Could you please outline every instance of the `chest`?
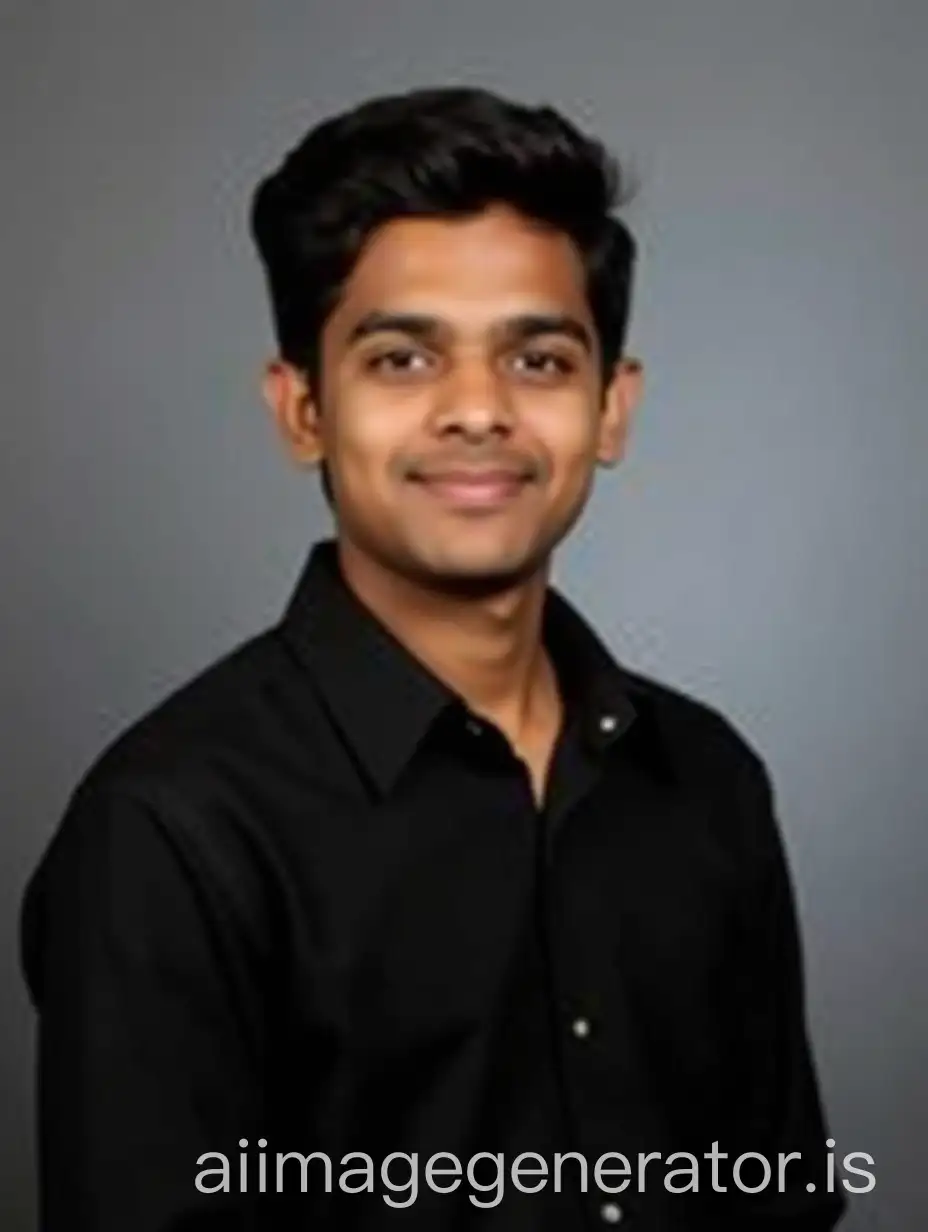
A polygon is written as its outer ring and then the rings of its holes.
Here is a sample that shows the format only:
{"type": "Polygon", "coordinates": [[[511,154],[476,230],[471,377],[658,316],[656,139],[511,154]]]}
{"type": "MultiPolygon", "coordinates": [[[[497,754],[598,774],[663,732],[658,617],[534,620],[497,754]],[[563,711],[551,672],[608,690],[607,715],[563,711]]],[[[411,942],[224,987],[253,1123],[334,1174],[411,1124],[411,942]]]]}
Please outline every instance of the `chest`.
{"type": "Polygon", "coordinates": [[[608,1006],[611,1020],[633,1012],[645,1030],[688,1019],[691,1024],[711,1016],[729,980],[739,905],[738,871],[724,851],[705,841],[706,802],[697,794],[663,789],[617,761],[587,778],[559,759],[529,763],[514,757],[465,771],[437,762],[378,805],[306,796],[306,814],[277,820],[275,864],[284,879],[278,894],[286,909],[287,945],[298,1019],[354,1055],[377,1056],[382,1063],[454,1040],[486,1034],[527,1014],[540,1023],[552,998],[608,1006]],[[547,779],[546,808],[537,802],[547,779]]]}

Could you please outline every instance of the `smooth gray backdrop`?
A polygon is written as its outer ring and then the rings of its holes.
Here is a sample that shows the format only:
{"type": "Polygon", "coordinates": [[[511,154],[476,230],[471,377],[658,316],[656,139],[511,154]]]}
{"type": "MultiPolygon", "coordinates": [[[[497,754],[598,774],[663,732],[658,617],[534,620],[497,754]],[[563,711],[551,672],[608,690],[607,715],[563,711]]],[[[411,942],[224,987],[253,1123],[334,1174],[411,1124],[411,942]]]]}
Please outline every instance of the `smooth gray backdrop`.
{"type": "Polygon", "coordinates": [[[0,459],[2,771],[0,1002],[0,1226],[7,1232],[33,1227],[32,1016],[19,978],[14,935],[20,892],[78,777],[108,739],[189,675],[278,616],[309,543],[330,526],[315,482],[286,464],[256,389],[270,334],[262,284],[243,221],[251,185],[314,120],[370,94],[431,83],[476,82],[562,106],[633,161],[644,187],[629,216],[644,245],[632,340],[651,377],[626,464],[600,482],[586,521],[558,560],[557,576],[628,663],[722,707],[763,752],[773,772],[804,919],[811,1022],[836,1149],[875,1156],[876,1190],[853,1201],[847,1228],[917,1232],[924,1224],[928,1126],[926,690],[928,282],[928,4],[855,0],[515,0],[343,0],[332,2],[4,0],[0,28],[0,124],[2,131],[3,408],[0,459]]]}

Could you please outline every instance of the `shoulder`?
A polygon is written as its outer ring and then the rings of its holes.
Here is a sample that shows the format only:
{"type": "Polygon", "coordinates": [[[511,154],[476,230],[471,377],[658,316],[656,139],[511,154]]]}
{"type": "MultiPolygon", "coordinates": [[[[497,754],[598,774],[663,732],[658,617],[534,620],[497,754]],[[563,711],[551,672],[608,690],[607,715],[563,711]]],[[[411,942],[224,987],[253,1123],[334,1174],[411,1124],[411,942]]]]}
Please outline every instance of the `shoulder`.
{"type": "Polygon", "coordinates": [[[241,643],[182,683],[114,737],[91,762],[72,789],[25,888],[22,909],[22,944],[26,971],[36,971],[46,920],[85,919],[135,897],[176,912],[184,899],[195,898],[203,910],[250,919],[265,910],[263,881],[251,857],[252,841],[241,822],[243,811],[232,804],[237,773],[246,776],[266,698],[280,672],[281,647],[269,628],[241,643]]]}
{"type": "Polygon", "coordinates": [[[115,877],[120,864],[153,846],[192,875],[210,875],[247,866],[254,838],[248,810],[240,805],[249,798],[249,784],[260,777],[268,756],[263,747],[275,739],[270,725],[277,713],[278,682],[287,677],[283,643],[270,627],[241,642],[164,695],[150,709],[118,731],[86,767],[66,797],[39,864],[71,868],[92,860],[98,871],[110,865],[115,877]]]}
{"type": "Polygon", "coordinates": [[[236,757],[245,758],[261,730],[261,717],[279,675],[281,646],[269,628],[238,644],[162,696],[152,707],[118,731],[88,764],[74,790],[74,797],[99,796],[141,800],[149,793],[186,795],[196,794],[198,784],[206,785],[212,773],[230,767],[236,757]]]}
{"type": "Polygon", "coordinates": [[[764,777],[767,772],[762,755],[738,724],[716,706],[652,677],[624,667],[628,692],[642,726],[659,747],[675,775],[683,779],[758,775],[764,777]]]}
{"type": "Polygon", "coordinates": [[[722,844],[737,851],[751,863],[779,857],[782,843],[770,770],[760,751],[735,721],[716,706],[645,675],[625,669],[629,695],[637,712],[635,721],[637,748],[684,799],[696,802],[704,825],[722,844]]]}

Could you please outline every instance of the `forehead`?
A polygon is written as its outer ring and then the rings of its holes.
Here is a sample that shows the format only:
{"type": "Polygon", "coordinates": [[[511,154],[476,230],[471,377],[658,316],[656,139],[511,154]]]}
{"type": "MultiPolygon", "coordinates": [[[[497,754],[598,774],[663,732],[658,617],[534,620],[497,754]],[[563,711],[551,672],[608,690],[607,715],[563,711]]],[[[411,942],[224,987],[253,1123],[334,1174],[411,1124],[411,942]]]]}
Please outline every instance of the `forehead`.
{"type": "Polygon", "coordinates": [[[416,218],[390,220],[370,237],[345,285],[336,314],[346,325],[361,312],[373,308],[427,312],[478,324],[521,312],[544,310],[569,311],[588,318],[584,269],[580,254],[566,234],[541,226],[505,207],[493,207],[478,215],[462,219],[416,218]]]}

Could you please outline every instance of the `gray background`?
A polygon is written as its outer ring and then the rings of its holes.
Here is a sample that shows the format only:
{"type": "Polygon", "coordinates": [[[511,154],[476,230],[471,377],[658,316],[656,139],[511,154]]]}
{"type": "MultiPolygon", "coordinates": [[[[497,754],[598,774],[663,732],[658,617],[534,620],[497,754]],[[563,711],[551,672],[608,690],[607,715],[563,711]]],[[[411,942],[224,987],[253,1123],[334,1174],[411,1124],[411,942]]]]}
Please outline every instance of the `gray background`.
{"type": "Polygon", "coordinates": [[[557,575],[627,662],[722,707],[765,754],[774,776],[804,919],[812,1027],[837,1151],[866,1150],[876,1158],[877,1189],[853,1201],[847,1229],[918,1230],[928,1138],[926,972],[926,544],[928,229],[928,4],[909,3],[639,0],[279,3],[233,0],[148,4],[6,0],[0,37],[3,299],[2,536],[2,722],[0,1227],[15,1232],[32,1227],[31,1015],[16,968],[15,921],[21,889],[77,778],[107,740],[176,684],[278,615],[310,541],[329,528],[317,484],[287,466],[256,390],[270,335],[262,283],[244,225],[250,186],[316,118],[375,92],[438,82],[478,82],[562,106],[634,161],[644,188],[629,217],[645,245],[632,339],[651,376],[627,463],[601,481],[588,517],[559,560],[557,575]]]}

